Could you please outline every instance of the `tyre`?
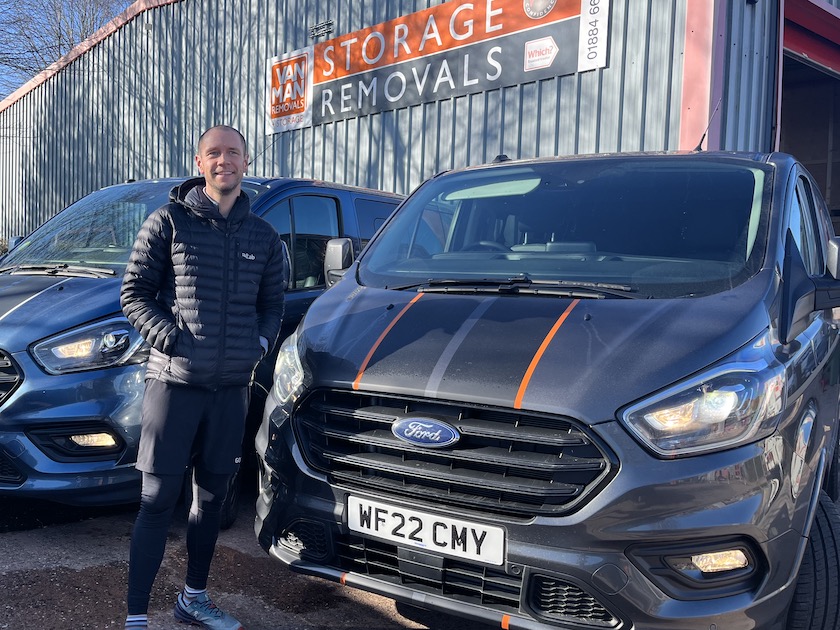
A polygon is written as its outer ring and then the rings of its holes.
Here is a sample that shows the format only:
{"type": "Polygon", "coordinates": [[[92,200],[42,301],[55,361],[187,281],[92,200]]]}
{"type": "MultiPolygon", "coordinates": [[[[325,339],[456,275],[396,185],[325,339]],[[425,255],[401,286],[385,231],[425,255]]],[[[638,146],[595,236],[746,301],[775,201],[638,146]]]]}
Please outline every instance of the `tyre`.
{"type": "Polygon", "coordinates": [[[840,565],[840,512],[827,493],[821,491],[815,519],[810,532],[810,539],[805,550],[788,616],[787,630],[836,630],[840,625],[840,565]]]}
{"type": "MultiPolygon", "coordinates": [[[[241,498],[241,474],[238,470],[230,480],[226,497],[221,509],[220,529],[224,530],[229,529],[235,522],[237,518],[240,506],[241,498]]],[[[192,469],[189,469],[184,477],[184,485],[182,494],[184,507],[188,515],[193,500],[192,477],[192,469]]]]}

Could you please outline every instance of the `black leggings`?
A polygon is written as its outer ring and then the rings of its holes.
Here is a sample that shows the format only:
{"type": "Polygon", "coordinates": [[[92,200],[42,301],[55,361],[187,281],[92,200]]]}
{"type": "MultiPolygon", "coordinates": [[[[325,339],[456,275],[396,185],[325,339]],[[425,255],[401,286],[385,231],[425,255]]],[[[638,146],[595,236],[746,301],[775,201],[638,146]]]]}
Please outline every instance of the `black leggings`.
{"type": "MultiPolygon", "coordinates": [[[[147,613],[151,589],[163,557],[169,526],[178,501],[183,483],[183,475],[161,475],[143,472],[140,510],[134,526],[131,542],[127,602],[129,615],[147,613]]],[[[205,589],[220,525],[220,513],[226,494],[231,475],[210,473],[196,469],[193,481],[193,503],[189,513],[186,537],[188,557],[186,584],[193,589],[205,589]]]]}

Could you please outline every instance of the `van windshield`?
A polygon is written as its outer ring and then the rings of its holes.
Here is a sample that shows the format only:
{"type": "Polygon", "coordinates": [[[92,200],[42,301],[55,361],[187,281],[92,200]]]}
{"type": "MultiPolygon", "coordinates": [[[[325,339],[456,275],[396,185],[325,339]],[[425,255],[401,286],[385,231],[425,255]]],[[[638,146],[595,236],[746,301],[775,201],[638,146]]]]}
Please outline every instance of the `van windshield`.
{"type": "MultiPolygon", "coordinates": [[[[135,182],[103,188],[80,199],[47,221],[8,253],[0,262],[0,268],[18,273],[53,273],[90,275],[100,271],[108,275],[120,275],[124,272],[133,245],[141,226],[149,214],[169,201],[169,191],[178,184],[177,180],[135,182]]],[[[264,187],[243,182],[243,189],[253,199],[264,187]]]]}
{"type": "Polygon", "coordinates": [[[699,296],[726,290],[745,281],[761,268],[764,255],[773,170],[757,162],[692,155],[657,156],[615,156],[497,165],[438,176],[420,187],[388,223],[360,260],[358,279],[362,284],[375,287],[449,291],[485,289],[494,283],[542,286],[571,286],[613,288],[612,296],[624,291],[628,297],[662,298],[699,296]]]}

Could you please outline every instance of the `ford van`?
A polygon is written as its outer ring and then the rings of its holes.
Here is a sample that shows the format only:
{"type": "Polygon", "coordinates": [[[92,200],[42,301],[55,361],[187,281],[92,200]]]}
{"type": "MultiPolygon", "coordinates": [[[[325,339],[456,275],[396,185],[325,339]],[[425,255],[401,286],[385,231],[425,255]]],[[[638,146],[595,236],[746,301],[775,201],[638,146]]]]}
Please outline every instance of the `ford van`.
{"type": "MultiPolygon", "coordinates": [[[[118,291],[135,237],[148,214],[168,201],[170,192],[182,179],[170,179],[119,184],[91,193],[54,216],[0,259],[0,496],[43,499],[77,505],[101,505],[139,501],[140,475],[134,468],[139,436],[140,412],[147,347],[121,313],[118,291]]],[[[356,254],[402,198],[398,195],[311,180],[246,178],[241,187],[251,197],[252,211],[269,221],[285,241],[291,256],[291,279],[287,294],[283,335],[292,331],[309,305],[324,289],[323,261],[326,243],[332,237],[347,237],[356,254]]],[[[253,458],[253,435],[261,417],[275,359],[269,358],[258,366],[249,416],[252,427],[244,452],[253,458]]],[[[233,518],[238,497],[235,485],[226,505],[225,519],[233,518]]]]}
{"type": "Polygon", "coordinates": [[[257,440],[261,471],[256,533],[262,548],[294,570],[506,629],[833,630],[840,627],[838,477],[840,250],[825,203],[808,171],[788,154],[709,153],[625,154],[510,161],[442,173],[422,184],[397,210],[355,262],[340,239],[327,246],[326,271],[341,280],[317,299],[279,351],[273,385],[257,440]]]}

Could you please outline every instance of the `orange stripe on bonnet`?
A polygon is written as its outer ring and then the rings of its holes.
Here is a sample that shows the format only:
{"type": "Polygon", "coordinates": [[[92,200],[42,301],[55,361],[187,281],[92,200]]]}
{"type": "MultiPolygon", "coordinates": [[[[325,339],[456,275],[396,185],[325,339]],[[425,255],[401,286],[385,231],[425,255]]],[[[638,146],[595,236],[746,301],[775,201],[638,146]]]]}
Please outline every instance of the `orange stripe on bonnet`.
{"type": "Polygon", "coordinates": [[[358,390],[360,385],[361,380],[367,367],[375,352],[381,344],[384,339],[399,320],[413,304],[417,302],[424,294],[419,292],[397,315],[390,323],[380,335],[366,356],[352,385],[353,390],[358,390]]]}
{"type": "Polygon", "coordinates": [[[570,313],[581,300],[575,299],[557,320],[546,336],[533,358],[520,384],[514,403],[514,409],[521,409],[523,399],[532,376],[543,355],[551,341],[570,313]]]}

